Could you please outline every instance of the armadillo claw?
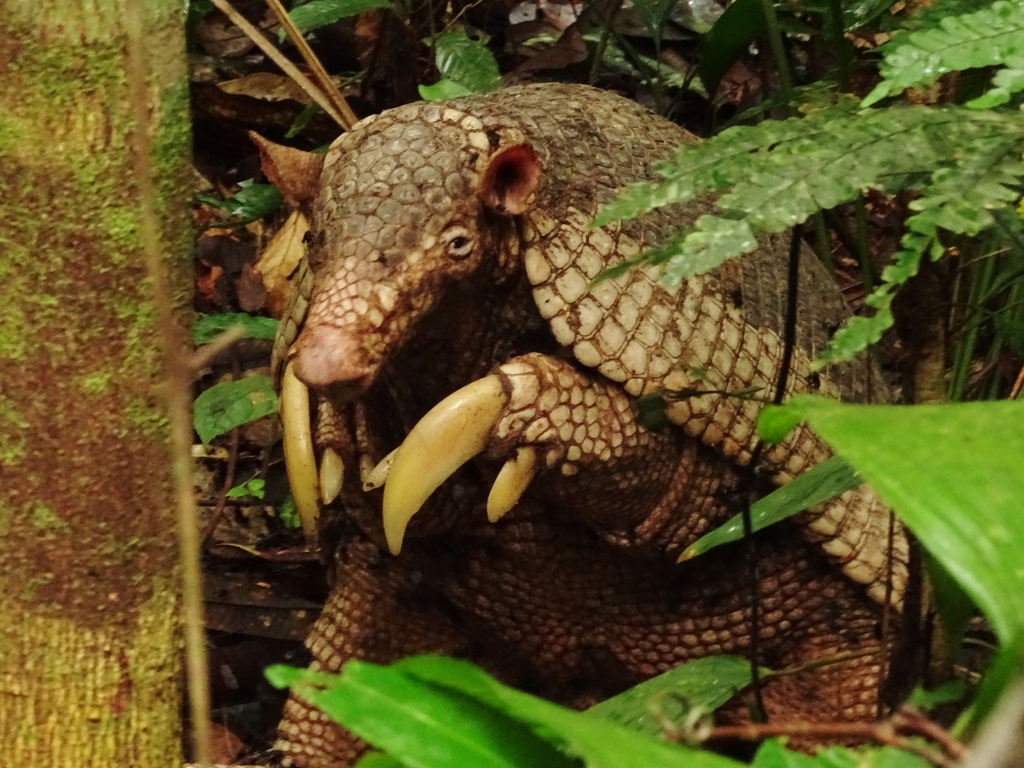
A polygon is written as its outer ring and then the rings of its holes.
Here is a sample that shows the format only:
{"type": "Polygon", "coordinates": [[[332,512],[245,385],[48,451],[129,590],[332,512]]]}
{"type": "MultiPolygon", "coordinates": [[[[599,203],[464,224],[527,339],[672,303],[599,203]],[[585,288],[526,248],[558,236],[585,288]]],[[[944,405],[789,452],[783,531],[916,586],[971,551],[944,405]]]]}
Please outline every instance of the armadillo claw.
{"type": "Polygon", "coordinates": [[[316,540],[319,510],[317,501],[319,485],[313,446],[309,407],[309,393],[307,387],[294,375],[293,366],[289,362],[282,379],[280,402],[280,411],[284,429],[284,450],[286,469],[293,496],[307,541],[312,543],[316,540]]]}
{"type": "Polygon", "coordinates": [[[384,485],[390,473],[398,449],[397,448],[388,454],[378,463],[371,468],[362,478],[364,492],[371,491],[384,485]]]}
{"type": "Polygon", "coordinates": [[[324,452],[320,465],[319,480],[320,498],[325,505],[331,503],[338,495],[343,484],[345,467],[342,459],[333,448],[327,447],[324,452]]]}
{"type": "Polygon", "coordinates": [[[483,451],[507,401],[498,377],[492,375],[478,380],[451,394],[432,409],[417,423],[396,452],[385,486],[383,500],[383,526],[389,549],[395,555],[399,554],[408,524],[434,490],[468,460],[483,451]]]}
{"type": "Polygon", "coordinates": [[[533,446],[524,446],[517,451],[516,455],[504,464],[493,484],[487,500],[487,512],[488,520],[493,523],[499,520],[514,507],[536,474],[537,452],[533,446]]]}

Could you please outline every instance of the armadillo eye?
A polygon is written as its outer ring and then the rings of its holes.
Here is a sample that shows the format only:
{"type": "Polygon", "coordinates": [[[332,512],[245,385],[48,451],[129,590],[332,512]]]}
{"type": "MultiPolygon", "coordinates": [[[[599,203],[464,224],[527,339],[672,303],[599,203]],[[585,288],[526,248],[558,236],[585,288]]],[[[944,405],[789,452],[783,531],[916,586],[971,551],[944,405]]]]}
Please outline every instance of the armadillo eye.
{"type": "Polygon", "coordinates": [[[474,248],[474,241],[467,230],[463,227],[453,227],[443,234],[442,238],[446,243],[447,254],[454,259],[462,259],[470,255],[474,248]]]}

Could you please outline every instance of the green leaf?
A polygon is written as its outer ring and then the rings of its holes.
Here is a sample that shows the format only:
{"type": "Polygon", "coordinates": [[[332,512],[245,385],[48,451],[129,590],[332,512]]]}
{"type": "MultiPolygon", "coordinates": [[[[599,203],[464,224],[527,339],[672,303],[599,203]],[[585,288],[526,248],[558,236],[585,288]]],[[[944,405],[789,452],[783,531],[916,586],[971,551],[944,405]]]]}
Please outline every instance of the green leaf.
{"type": "Polygon", "coordinates": [[[979,686],[975,700],[968,709],[960,717],[950,732],[957,736],[974,733],[980,725],[992,714],[1010,685],[1024,678],[1024,638],[1019,642],[1002,646],[979,686]]]}
{"type": "Polygon", "coordinates": [[[224,494],[228,498],[240,498],[246,496],[252,496],[258,499],[263,499],[264,495],[265,481],[261,478],[253,478],[245,483],[231,488],[224,494]]]}
{"type": "Polygon", "coordinates": [[[278,321],[272,318],[254,316],[243,313],[226,313],[214,315],[200,315],[193,326],[193,337],[196,344],[204,344],[209,343],[226,330],[236,325],[240,325],[244,328],[246,338],[257,338],[273,340],[277,334],[278,321]]]}
{"type": "MultiPolygon", "coordinates": [[[[655,167],[663,181],[632,184],[600,211],[592,226],[602,226],[617,218],[630,218],[668,204],[689,202],[704,194],[732,187],[731,191],[719,198],[716,205],[732,219],[745,219],[753,231],[780,232],[802,222],[818,210],[853,200],[866,188],[889,190],[912,185],[927,194],[930,180],[944,192],[951,186],[941,177],[921,176],[962,165],[961,176],[1005,186],[1010,179],[1020,179],[1014,163],[1019,159],[1018,145],[1024,137],[1024,117],[1010,113],[980,112],[960,107],[909,107],[851,112],[844,109],[817,110],[806,117],[733,127],[702,143],[682,147],[673,158],[655,167]]],[[[978,191],[977,202],[988,199],[985,191],[978,191]]],[[[993,202],[999,202],[1005,192],[999,189],[993,202]]]]}
{"type": "Polygon", "coordinates": [[[965,403],[930,406],[855,406],[809,396],[797,396],[782,408],[803,419],[849,462],[880,495],[988,617],[998,637],[1005,645],[1016,645],[1024,636],[1024,516],[1021,512],[1021,500],[1024,496],[1024,474],[1020,469],[1020,458],[1024,453],[1024,401],[965,403]]]}
{"type": "Polygon", "coordinates": [[[931,763],[919,756],[893,747],[853,750],[843,747],[828,747],[820,750],[813,756],[787,750],[780,739],[770,739],[760,747],[749,768],[931,768],[931,763]]]}
{"type": "Polygon", "coordinates": [[[656,48],[660,46],[664,27],[676,4],[676,0],[634,0],[633,7],[644,23],[650,33],[656,48]]]}
{"type": "MultiPolygon", "coordinates": [[[[881,48],[885,58],[879,70],[884,80],[862,101],[866,107],[909,86],[929,84],[947,72],[1012,63],[1016,68],[1024,52],[1024,5],[1019,3],[997,2],[990,7],[965,15],[943,17],[937,26],[900,35],[881,48]]],[[[1000,87],[1005,88],[1010,84],[1003,82],[1000,87]]]]}
{"type": "Polygon", "coordinates": [[[585,714],[613,721],[632,730],[657,736],[663,733],[665,723],[679,723],[688,711],[698,709],[705,713],[712,713],[750,683],[750,662],[742,657],[723,655],[691,661],[637,685],[618,695],[587,709],[585,714]]]}
{"type": "Polygon", "coordinates": [[[979,97],[967,102],[968,107],[976,109],[988,109],[1007,103],[1013,94],[1024,90],[1024,57],[1014,57],[1006,61],[1006,67],[996,72],[992,79],[993,88],[979,97]]]}
{"type": "Polygon", "coordinates": [[[483,768],[518,768],[529,765],[571,768],[575,764],[520,723],[474,697],[461,694],[407,674],[397,665],[383,667],[350,660],[340,676],[311,675],[300,670],[282,671],[279,666],[267,669],[267,677],[276,685],[287,684],[297,693],[357,735],[412,768],[448,768],[452,766],[471,766],[483,768]]]}
{"type": "Polygon", "coordinates": [[[866,24],[893,5],[895,0],[848,0],[842,3],[843,9],[843,27],[846,32],[852,31],[866,24]]]}
{"type": "Polygon", "coordinates": [[[431,85],[419,85],[418,90],[421,98],[427,101],[433,101],[451,99],[471,95],[474,93],[470,89],[450,79],[442,79],[431,85]]]}
{"type": "Polygon", "coordinates": [[[289,17],[301,33],[305,33],[335,22],[342,18],[358,15],[366,11],[390,6],[390,0],[313,0],[308,3],[297,7],[289,12],[289,17]]]}
{"type": "Polygon", "coordinates": [[[422,656],[400,662],[394,666],[406,674],[452,691],[456,691],[500,709],[519,721],[525,723],[568,754],[580,757],[589,768],[739,768],[739,763],[710,753],[657,741],[607,721],[576,712],[504,686],[467,662],[431,656],[422,656]]]}
{"type": "Polygon", "coordinates": [[[967,692],[966,684],[960,680],[951,680],[930,691],[917,686],[906,699],[908,704],[924,712],[945,704],[955,703],[963,700],[967,692]]]}
{"type": "Polygon", "coordinates": [[[722,77],[737,60],[745,54],[750,45],[765,26],[764,6],[762,0],[738,0],[728,6],[702,41],[698,73],[701,81],[709,94],[714,95],[722,77]]]}
{"type": "Polygon", "coordinates": [[[950,659],[957,664],[961,662],[963,640],[971,620],[976,612],[973,602],[956,581],[943,566],[926,552],[923,559],[933,600],[941,618],[938,629],[941,633],[950,659]]]}
{"type": "Polygon", "coordinates": [[[390,755],[380,752],[370,752],[362,757],[354,768],[404,768],[406,764],[402,762],[390,755]]]}
{"type": "Polygon", "coordinates": [[[293,496],[290,492],[281,504],[278,510],[278,514],[282,522],[286,528],[297,529],[302,527],[301,519],[298,513],[295,501],[293,496]]]}
{"type": "MultiPolygon", "coordinates": [[[[852,467],[840,457],[833,457],[806,471],[751,506],[752,531],[757,531],[861,485],[863,481],[852,467]]],[[[736,515],[727,522],[703,536],[684,550],[678,560],[682,561],[694,558],[718,546],[739,540],[743,535],[742,515],[736,515]]],[[[778,433],[775,428],[771,428],[773,435],[778,433]]]]}
{"type": "Polygon", "coordinates": [[[767,442],[773,444],[782,442],[786,437],[802,420],[800,414],[784,408],[768,405],[759,412],[757,427],[760,436],[767,442]]]}
{"type": "Polygon", "coordinates": [[[814,370],[820,370],[830,363],[849,359],[880,340],[884,332],[893,325],[894,319],[889,306],[892,295],[885,293],[886,305],[874,315],[869,317],[852,316],[844,326],[837,331],[812,366],[814,370]]]}
{"type": "Polygon", "coordinates": [[[705,215],[698,218],[692,231],[671,238],[666,245],[650,250],[644,259],[650,263],[659,263],[667,259],[668,263],[664,275],[666,285],[674,286],[691,277],[714,269],[728,259],[756,250],[758,243],[747,221],[726,219],[710,215],[705,215]]]}
{"type": "Polygon", "coordinates": [[[193,406],[194,426],[202,442],[206,444],[215,437],[256,419],[275,413],[277,409],[277,397],[269,376],[258,375],[246,377],[236,381],[221,382],[202,392],[195,400],[193,406]]]}
{"type": "MultiPolygon", "coordinates": [[[[612,40],[606,40],[602,64],[643,81],[651,77],[671,88],[686,88],[703,94],[703,86],[693,79],[687,71],[680,71],[656,59],[645,55],[636,50],[631,50],[629,56],[612,40]]],[[[596,46],[603,37],[603,31],[598,29],[586,33],[582,36],[586,42],[596,46]]]]}
{"type": "Polygon", "coordinates": [[[243,224],[263,218],[282,204],[283,198],[280,192],[272,184],[256,184],[252,178],[238,183],[239,191],[227,199],[221,199],[209,193],[201,193],[195,197],[197,201],[226,211],[230,215],[239,219],[234,224],[243,224]]]}
{"type": "Polygon", "coordinates": [[[809,756],[792,752],[786,749],[778,739],[770,739],[760,746],[751,764],[751,768],[814,768],[816,764],[815,759],[809,756]]]}
{"type": "Polygon", "coordinates": [[[470,38],[463,27],[457,26],[436,37],[433,42],[435,50],[435,63],[443,78],[451,81],[452,85],[445,85],[444,89],[450,89],[454,85],[461,86],[468,93],[484,93],[496,90],[503,84],[496,60],[483,42],[470,38]]]}

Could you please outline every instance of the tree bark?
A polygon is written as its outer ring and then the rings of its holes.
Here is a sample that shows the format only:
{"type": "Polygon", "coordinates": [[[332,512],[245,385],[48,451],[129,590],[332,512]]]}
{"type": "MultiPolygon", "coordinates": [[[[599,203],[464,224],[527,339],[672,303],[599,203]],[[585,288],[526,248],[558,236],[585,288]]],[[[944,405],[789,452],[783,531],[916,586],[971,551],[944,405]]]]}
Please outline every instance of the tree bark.
{"type": "MultiPolygon", "coordinates": [[[[0,765],[160,768],[181,764],[179,588],[168,425],[163,408],[161,339],[143,255],[139,190],[133,174],[132,133],[136,129],[129,94],[125,9],[119,0],[0,0],[0,622],[0,765]]],[[[191,279],[190,228],[186,194],[189,169],[188,101],[181,2],[154,0],[142,3],[149,65],[146,91],[162,245],[178,310],[187,311],[191,279]]]]}

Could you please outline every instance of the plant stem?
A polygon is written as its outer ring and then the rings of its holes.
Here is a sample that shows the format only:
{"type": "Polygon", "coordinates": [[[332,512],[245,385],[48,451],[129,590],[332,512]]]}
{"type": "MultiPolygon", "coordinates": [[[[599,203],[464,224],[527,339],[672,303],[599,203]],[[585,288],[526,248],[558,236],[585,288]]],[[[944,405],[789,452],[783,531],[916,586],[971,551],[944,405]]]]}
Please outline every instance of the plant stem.
{"type": "Polygon", "coordinates": [[[793,85],[783,41],[782,34],[772,0],[762,0],[768,39],[776,67],[781,91],[787,102],[791,101],[793,85]]]}
{"type": "Polygon", "coordinates": [[[863,282],[865,294],[869,294],[875,289],[875,272],[870,253],[867,217],[866,204],[863,194],[859,194],[854,205],[855,216],[856,236],[855,244],[863,282]]]}
{"type": "Polygon", "coordinates": [[[828,17],[828,36],[838,58],[836,74],[840,90],[847,91],[849,87],[849,71],[851,60],[849,44],[845,38],[844,31],[842,0],[830,0],[830,9],[828,17]]]}
{"type": "Polygon", "coordinates": [[[824,215],[822,211],[817,211],[812,217],[812,221],[814,230],[816,247],[819,258],[828,270],[830,274],[834,275],[835,271],[835,266],[832,254],[824,215]]]}
{"type": "Polygon", "coordinates": [[[996,260],[993,256],[969,263],[966,268],[970,273],[970,286],[963,326],[963,332],[958,342],[948,390],[947,399],[951,402],[961,401],[966,393],[972,359],[977,342],[984,297],[992,280],[996,260]]]}

